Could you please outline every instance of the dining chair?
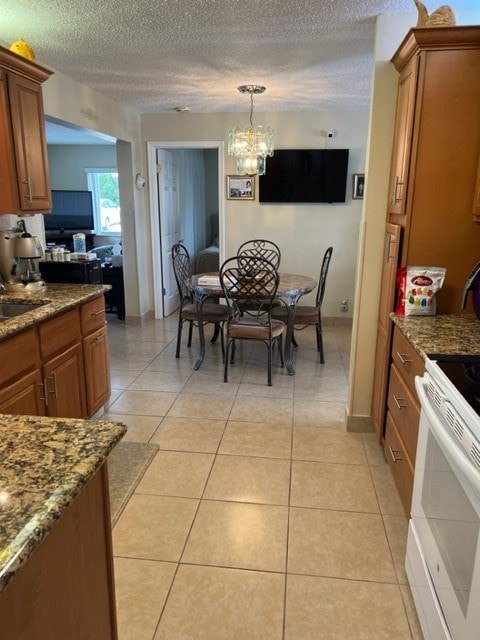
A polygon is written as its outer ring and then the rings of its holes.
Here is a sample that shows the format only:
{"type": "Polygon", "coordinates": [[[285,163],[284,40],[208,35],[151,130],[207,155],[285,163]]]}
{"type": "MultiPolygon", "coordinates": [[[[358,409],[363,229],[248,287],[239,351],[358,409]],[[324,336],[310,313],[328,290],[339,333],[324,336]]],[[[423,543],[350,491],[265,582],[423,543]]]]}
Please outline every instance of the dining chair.
{"type": "Polygon", "coordinates": [[[281,258],[281,251],[277,244],[272,241],[264,239],[254,239],[245,242],[238,247],[237,256],[244,255],[253,257],[258,256],[271,262],[275,269],[279,269],[281,258]]]}
{"type": "MultiPolygon", "coordinates": [[[[333,251],[333,247],[328,247],[324,254],[321,267],[315,302],[315,306],[298,306],[295,308],[294,323],[294,329],[302,330],[308,326],[315,325],[316,333],[317,350],[320,354],[320,363],[325,364],[322,329],[322,318],[321,309],[325,292],[326,280],[333,251]]],[[[272,317],[279,320],[286,322],[288,315],[288,310],[285,305],[272,308],[272,317]]],[[[292,343],[298,348],[294,332],[292,332],[292,343]]]]}
{"type": "MultiPolygon", "coordinates": [[[[213,323],[215,327],[211,342],[214,343],[220,334],[223,356],[224,354],[224,345],[222,325],[228,317],[227,307],[216,302],[203,301],[199,304],[194,300],[188,286],[188,280],[191,274],[191,263],[189,253],[184,245],[178,243],[173,245],[171,250],[174,274],[178,289],[180,300],[179,318],[177,335],[176,358],[180,358],[180,351],[183,326],[186,321],[189,325],[189,329],[187,346],[191,347],[193,327],[209,323],[213,323]]],[[[203,332],[199,332],[201,343],[203,338],[203,332]]],[[[201,344],[201,349],[205,345],[201,344]]]]}
{"type": "Polygon", "coordinates": [[[228,382],[228,365],[234,363],[236,340],[243,340],[261,341],[267,346],[268,360],[267,364],[268,386],[272,386],[272,353],[274,344],[278,342],[282,368],[284,364],[282,337],[286,327],[284,322],[273,319],[271,313],[279,282],[279,276],[277,271],[268,260],[257,256],[240,255],[226,260],[220,268],[220,281],[229,312],[229,317],[224,326],[225,335],[224,382],[228,382]],[[256,309],[256,313],[244,314],[238,303],[256,309]],[[228,359],[231,349],[231,360],[228,359]]]}

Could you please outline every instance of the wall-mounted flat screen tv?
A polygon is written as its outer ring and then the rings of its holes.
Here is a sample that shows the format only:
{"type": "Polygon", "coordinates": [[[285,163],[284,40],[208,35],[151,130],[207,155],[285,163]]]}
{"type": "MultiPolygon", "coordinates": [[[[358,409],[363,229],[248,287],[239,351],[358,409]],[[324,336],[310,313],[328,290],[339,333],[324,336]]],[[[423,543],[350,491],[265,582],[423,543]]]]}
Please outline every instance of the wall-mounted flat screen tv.
{"type": "Polygon", "coordinates": [[[345,202],[346,196],[347,174],[349,153],[349,149],[279,149],[274,151],[274,155],[266,160],[266,174],[259,177],[259,202],[264,203],[334,203],[345,202]]]}
{"type": "Polygon", "coordinates": [[[45,231],[50,232],[77,231],[85,231],[90,232],[95,228],[93,208],[93,200],[91,191],[70,190],[52,190],[52,213],[44,215],[45,231]]]}

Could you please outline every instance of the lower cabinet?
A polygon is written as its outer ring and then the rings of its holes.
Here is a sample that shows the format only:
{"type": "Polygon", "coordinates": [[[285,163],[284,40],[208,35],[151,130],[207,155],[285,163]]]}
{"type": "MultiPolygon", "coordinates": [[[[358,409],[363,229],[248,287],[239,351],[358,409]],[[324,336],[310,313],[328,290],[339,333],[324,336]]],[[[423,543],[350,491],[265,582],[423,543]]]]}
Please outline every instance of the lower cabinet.
{"type": "Polygon", "coordinates": [[[90,417],[109,400],[111,391],[109,361],[109,346],[105,312],[105,302],[103,295],[95,299],[0,342],[0,360],[3,364],[0,370],[0,414],[47,415],[52,417],[81,418],[90,417]]]}
{"type": "Polygon", "coordinates": [[[424,369],[424,362],[398,328],[394,329],[388,392],[387,413],[384,442],[384,451],[397,487],[406,515],[410,514],[417,441],[420,416],[420,407],[415,388],[415,377],[423,375],[424,369]]]}
{"type": "Polygon", "coordinates": [[[107,466],[105,463],[90,480],[66,510],[15,577],[0,595],[0,640],[117,640],[116,615],[110,516],[108,506],[108,479],[107,466]]]}
{"type": "Polygon", "coordinates": [[[83,339],[83,349],[85,368],[85,378],[87,409],[88,415],[91,416],[102,406],[106,403],[110,396],[111,390],[109,364],[109,350],[108,333],[106,325],[83,339]]]}
{"type": "Polygon", "coordinates": [[[45,415],[45,395],[44,384],[41,371],[38,369],[24,376],[19,380],[6,387],[0,389],[0,413],[4,414],[37,415],[45,415]]]}
{"type": "Polygon", "coordinates": [[[44,365],[43,369],[47,395],[47,412],[48,416],[75,418],[87,418],[84,383],[84,372],[82,348],[81,343],[76,343],[44,365]]]}

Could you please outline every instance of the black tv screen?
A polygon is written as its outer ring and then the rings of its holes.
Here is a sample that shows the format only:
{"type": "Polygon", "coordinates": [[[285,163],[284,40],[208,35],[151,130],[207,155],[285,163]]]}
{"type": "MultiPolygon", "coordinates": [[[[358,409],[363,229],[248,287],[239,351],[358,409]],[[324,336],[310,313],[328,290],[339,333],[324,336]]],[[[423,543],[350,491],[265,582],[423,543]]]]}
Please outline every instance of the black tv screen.
{"type": "Polygon", "coordinates": [[[68,190],[52,190],[52,213],[44,215],[45,231],[92,231],[95,226],[94,219],[92,191],[68,190]]]}
{"type": "Polygon", "coordinates": [[[274,151],[274,155],[266,160],[266,174],[259,177],[259,202],[268,203],[332,203],[345,202],[349,149],[280,149],[274,151]]]}

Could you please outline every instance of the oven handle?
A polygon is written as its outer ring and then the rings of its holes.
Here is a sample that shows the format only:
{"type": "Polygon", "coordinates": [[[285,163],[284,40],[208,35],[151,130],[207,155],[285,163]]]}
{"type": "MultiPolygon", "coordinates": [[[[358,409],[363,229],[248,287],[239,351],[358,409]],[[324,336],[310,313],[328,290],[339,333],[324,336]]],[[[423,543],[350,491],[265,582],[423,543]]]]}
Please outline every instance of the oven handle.
{"type": "Polygon", "coordinates": [[[448,431],[449,427],[443,425],[433,409],[429,398],[425,389],[427,385],[423,378],[416,376],[415,383],[421,406],[421,411],[425,413],[425,416],[436,439],[447,458],[477,491],[480,492],[480,471],[472,462],[459,441],[455,441],[454,436],[448,431]]]}

